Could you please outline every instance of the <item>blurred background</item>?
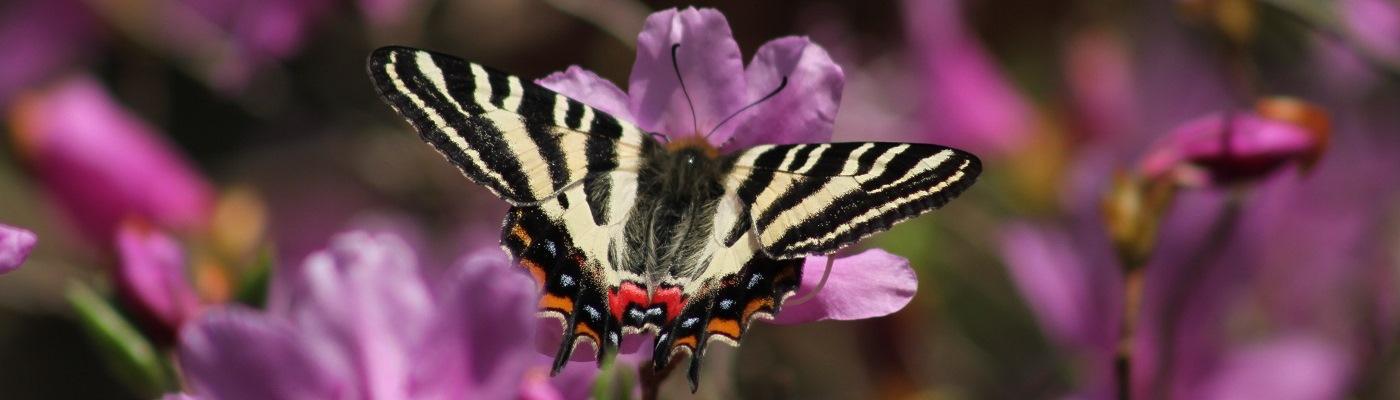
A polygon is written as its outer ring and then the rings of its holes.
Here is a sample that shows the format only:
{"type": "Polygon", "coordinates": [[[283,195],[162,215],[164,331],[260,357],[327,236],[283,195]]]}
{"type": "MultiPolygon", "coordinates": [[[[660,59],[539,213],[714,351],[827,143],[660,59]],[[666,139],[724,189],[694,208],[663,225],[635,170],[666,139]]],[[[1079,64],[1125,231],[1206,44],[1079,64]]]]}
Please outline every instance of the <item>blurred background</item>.
{"type": "MultiPolygon", "coordinates": [[[[0,398],[148,398],[180,388],[164,356],[142,356],[138,349],[164,354],[193,304],[262,303],[269,275],[325,246],[334,233],[357,228],[397,232],[417,250],[424,266],[446,267],[471,244],[495,239],[506,206],[463,178],[375,96],[363,63],[371,49],[392,43],[434,49],[535,79],[577,64],[625,87],[642,23],[651,11],[693,5],[723,12],[746,60],[767,40],[804,35],[826,49],[846,74],[835,139],[928,142],[963,147],[983,157],[985,173],[978,184],[951,205],[862,243],[908,257],[919,276],[919,293],[904,310],[885,318],[788,326],[756,324],[740,349],[712,346],[698,398],[1123,398],[1397,398],[1400,261],[1400,3],[1390,0],[1080,0],[726,1],[687,3],[665,1],[211,0],[17,0],[0,6],[0,223],[32,230],[40,240],[23,267],[0,276],[0,398]],[[163,282],[127,251],[122,238],[166,231],[189,289],[155,306],[140,293],[163,282]]],[[[680,377],[665,382],[663,398],[692,396],[680,377]]]]}

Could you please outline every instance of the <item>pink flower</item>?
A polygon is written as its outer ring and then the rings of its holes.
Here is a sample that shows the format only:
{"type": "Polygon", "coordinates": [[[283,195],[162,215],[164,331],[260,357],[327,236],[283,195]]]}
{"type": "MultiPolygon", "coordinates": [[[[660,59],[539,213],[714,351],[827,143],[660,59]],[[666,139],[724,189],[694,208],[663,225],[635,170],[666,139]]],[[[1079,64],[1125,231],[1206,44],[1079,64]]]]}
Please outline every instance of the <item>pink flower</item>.
{"type": "Polygon", "coordinates": [[[920,91],[924,97],[919,114],[930,141],[965,149],[980,154],[1003,154],[1019,147],[1032,130],[1032,109],[1003,76],[996,64],[962,23],[962,0],[906,0],[904,4],[908,34],[914,54],[920,91]]]}
{"type": "Polygon", "coordinates": [[[1135,105],[1136,86],[1134,80],[1133,60],[1125,40],[1115,32],[1100,28],[1091,28],[1076,34],[1065,44],[1063,66],[1070,103],[1079,133],[1091,140],[1109,140],[1129,134],[1134,127],[1137,111],[1135,105]]]}
{"type": "Polygon", "coordinates": [[[184,250],[175,239],[153,228],[137,222],[122,223],[115,237],[116,248],[120,261],[116,268],[115,280],[121,294],[159,343],[169,343],[184,323],[196,316],[200,310],[200,300],[186,273],[187,262],[184,250]]]}
{"type": "Polygon", "coordinates": [[[1070,232],[1023,224],[1010,226],[1003,235],[1002,253],[1011,277],[1052,343],[1062,348],[1077,362],[1073,366],[1078,398],[1107,399],[1113,395],[1113,359],[1120,330],[1123,296],[1122,278],[1108,242],[1102,233],[1087,229],[1070,232]]]}
{"type": "Polygon", "coordinates": [[[32,232],[22,228],[0,224],[0,275],[18,269],[27,258],[37,241],[36,235],[32,232]]]}
{"type": "Polygon", "coordinates": [[[373,26],[391,26],[405,21],[405,19],[414,9],[423,5],[422,3],[416,0],[358,0],[357,3],[365,19],[373,26]]]}
{"type": "Polygon", "coordinates": [[[1336,2],[1336,12],[1340,17],[1340,21],[1347,33],[1366,51],[1393,62],[1400,61],[1400,6],[1393,1],[1381,0],[1341,0],[1336,2]]]}
{"type": "MultiPolygon", "coordinates": [[[[609,113],[649,131],[662,133],[674,139],[700,135],[726,152],[761,144],[822,142],[830,139],[844,80],[842,70],[821,47],[803,37],[783,37],[761,45],[746,68],[723,15],[713,9],[662,10],[649,16],[638,38],[638,49],[627,92],[589,71],[573,66],[538,80],[538,84],[609,113]],[[673,43],[681,43],[676,52],[677,64],[695,108],[694,120],[673,68],[671,54],[673,43]],[[775,96],[742,113],[716,130],[724,118],[782,86],[783,76],[788,82],[775,96]]],[[[849,320],[883,316],[899,310],[912,299],[918,282],[907,260],[877,249],[836,260],[828,285],[809,302],[784,308],[775,320],[779,323],[801,323],[828,319],[849,320]]],[[[804,265],[804,280],[797,297],[812,290],[825,271],[825,257],[810,257],[804,265]]]]}
{"type": "MultiPolygon", "coordinates": [[[[429,279],[406,244],[394,235],[353,232],[335,237],[329,249],[310,255],[282,297],[273,297],[266,313],[235,306],[208,312],[182,331],[179,352],[181,368],[192,392],[201,398],[219,399],[236,398],[513,398],[525,387],[535,396],[541,388],[526,379],[544,372],[546,363],[528,347],[534,324],[535,291],[531,280],[511,266],[505,255],[495,248],[477,251],[440,277],[429,279]]],[[[573,398],[587,391],[569,387],[556,387],[555,398],[573,398]]],[[[591,379],[566,379],[559,382],[591,383],[591,379]]]]}
{"type": "Polygon", "coordinates": [[[0,7],[0,53],[9,55],[0,64],[0,107],[7,107],[15,95],[26,88],[47,80],[67,70],[66,66],[77,61],[98,41],[100,31],[96,17],[80,0],[52,0],[9,2],[0,7]]]}
{"type": "Polygon", "coordinates": [[[239,91],[251,81],[259,69],[295,54],[300,48],[316,22],[330,11],[331,2],[326,0],[291,0],[246,2],[234,0],[186,0],[166,5],[163,13],[172,16],[167,23],[176,35],[148,39],[161,41],[199,65],[215,88],[232,93],[239,91]],[[210,54],[222,48],[222,53],[210,54]]]}
{"type": "Polygon", "coordinates": [[[161,136],[158,131],[123,108],[92,77],[81,76],[68,79],[53,87],[20,100],[11,118],[20,154],[59,209],[95,243],[105,243],[113,238],[118,222],[133,217],[146,220],[164,228],[186,230],[201,227],[206,223],[213,203],[212,189],[196,169],[161,136]]]}
{"type": "Polygon", "coordinates": [[[1323,145],[1319,137],[1302,126],[1262,117],[1256,114],[1243,112],[1230,114],[1216,114],[1194,119],[1183,124],[1155,144],[1138,167],[1142,174],[1149,177],[1161,177],[1172,175],[1173,179],[1191,186],[1223,185],[1257,180],[1269,176],[1290,163],[1315,158],[1323,145]]]}
{"type": "Polygon", "coordinates": [[[1302,335],[1294,335],[1264,341],[1242,347],[1233,351],[1223,359],[1220,370],[1211,374],[1199,392],[1183,397],[1217,399],[1259,398],[1300,400],[1338,398],[1346,397],[1352,361],[1337,344],[1302,335]]]}

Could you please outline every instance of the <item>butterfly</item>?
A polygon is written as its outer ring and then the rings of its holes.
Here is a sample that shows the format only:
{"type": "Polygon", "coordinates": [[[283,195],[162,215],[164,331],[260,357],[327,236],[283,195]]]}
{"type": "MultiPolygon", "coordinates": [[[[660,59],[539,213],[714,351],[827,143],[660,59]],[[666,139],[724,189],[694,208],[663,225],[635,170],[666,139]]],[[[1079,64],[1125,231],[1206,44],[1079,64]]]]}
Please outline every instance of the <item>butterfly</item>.
{"type": "Polygon", "coordinates": [[[938,145],[870,142],[761,145],[725,154],[699,136],[664,141],[632,124],[516,76],[437,52],[394,46],[376,49],[368,59],[368,71],[380,96],[468,178],[511,205],[503,223],[501,244],[542,289],[540,315],[561,320],[565,331],[553,365],[556,375],[580,343],[591,342],[600,363],[607,351],[618,347],[623,335],[645,331],[655,334],[653,365],[662,370],[678,352],[691,355],[688,376],[694,392],[702,354],[713,339],[736,346],[755,318],[772,318],[800,284],[804,256],[829,254],[907,219],[939,207],[969,187],[981,171],[980,159],[966,152],[938,145]]]}

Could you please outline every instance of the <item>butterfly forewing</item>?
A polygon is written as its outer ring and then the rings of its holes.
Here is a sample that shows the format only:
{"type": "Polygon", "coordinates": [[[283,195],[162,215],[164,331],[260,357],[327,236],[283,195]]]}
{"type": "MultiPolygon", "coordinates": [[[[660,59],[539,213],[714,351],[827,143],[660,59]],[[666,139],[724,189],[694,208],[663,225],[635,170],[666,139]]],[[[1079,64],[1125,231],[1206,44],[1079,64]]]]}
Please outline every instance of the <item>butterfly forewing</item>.
{"type": "Polygon", "coordinates": [[[895,143],[853,142],[841,143],[757,146],[730,156],[734,166],[726,182],[727,189],[748,207],[747,214],[765,253],[774,258],[790,258],[818,254],[828,254],[878,232],[885,231],[895,224],[941,206],[971,185],[980,172],[980,161],[969,153],[937,145],[895,143]]]}
{"type": "Polygon", "coordinates": [[[636,171],[642,146],[651,139],[634,126],[528,81],[476,64],[433,52],[400,47],[385,47],[374,52],[369,59],[369,71],[381,96],[413,125],[424,139],[441,152],[468,177],[514,205],[531,204],[551,198],[591,174],[617,170],[636,171]]]}

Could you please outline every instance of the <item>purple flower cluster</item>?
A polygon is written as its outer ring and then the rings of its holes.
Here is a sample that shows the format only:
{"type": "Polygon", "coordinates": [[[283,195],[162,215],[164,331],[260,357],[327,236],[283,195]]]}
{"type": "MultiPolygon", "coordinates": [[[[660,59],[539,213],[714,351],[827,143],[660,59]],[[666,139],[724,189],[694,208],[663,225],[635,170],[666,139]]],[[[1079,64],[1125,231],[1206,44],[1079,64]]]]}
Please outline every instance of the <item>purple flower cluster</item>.
{"type": "Polygon", "coordinates": [[[198,398],[221,399],[260,398],[508,398],[525,389],[541,398],[585,398],[591,369],[572,369],[583,377],[565,377],[546,383],[531,377],[547,368],[546,360],[528,345],[534,325],[533,309],[538,297],[528,276],[513,267],[501,251],[488,247],[470,254],[456,266],[430,278],[405,242],[393,235],[352,232],[335,237],[328,249],[309,256],[296,276],[285,276],[287,292],[274,295],[265,313],[236,305],[209,311],[182,330],[179,346],[180,364],[192,391],[198,398]]]}

